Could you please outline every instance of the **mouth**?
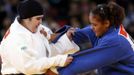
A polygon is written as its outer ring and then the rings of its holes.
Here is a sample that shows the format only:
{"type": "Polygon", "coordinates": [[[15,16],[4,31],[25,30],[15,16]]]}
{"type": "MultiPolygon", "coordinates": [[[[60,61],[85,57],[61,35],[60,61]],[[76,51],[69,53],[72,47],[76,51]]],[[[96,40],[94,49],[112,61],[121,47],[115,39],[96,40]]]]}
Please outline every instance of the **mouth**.
{"type": "Polygon", "coordinates": [[[37,29],[38,27],[39,26],[34,27],[37,29]]]}
{"type": "Polygon", "coordinates": [[[93,30],[93,32],[94,32],[97,37],[98,35],[98,34],[96,30],[93,30]]]}
{"type": "Polygon", "coordinates": [[[96,33],[95,29],[93,29],[93,32],[96,33]]]}

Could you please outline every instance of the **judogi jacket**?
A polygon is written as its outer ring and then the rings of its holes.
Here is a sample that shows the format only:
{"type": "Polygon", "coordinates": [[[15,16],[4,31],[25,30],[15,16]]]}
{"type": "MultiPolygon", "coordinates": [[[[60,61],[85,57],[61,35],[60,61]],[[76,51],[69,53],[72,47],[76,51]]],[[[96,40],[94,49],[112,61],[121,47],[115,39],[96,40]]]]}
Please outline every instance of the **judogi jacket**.
{"type": "Polygon", "coordinates": [[[89,26],[82,29],[78,29],[75,33],[73,39],[75,42],[75,43],[79,44],[84,42],[86,41],[90,41],[92,45],[92,48],[78,52],[78,53],[72,55],[74,58],[73,62],[68,66],[64,68],[59,68],[58,70],[60,75],[77,75],[77,74],[89,71],[96,69],[98,69],[98,75],[134,75],[134,44],[131,38],[127,32],[125,30],[123,26],[124,25],[121,25],[117,27],[114,26],[110,27],[110,29],[101,37],[96,37],[94,32],[93,31],[89,26]]]}
{"type": "Polygon", "coordinates": [[[78,50],[79,48],[76,44],[68,39],[66,34],[65,34],[55,43],[49,43],[48,39],[50,38],[51,30],[46,27],[45,27],[42,25],[39,26],[37,31],[36,33],[32,33],[24,27],[18,23],[17,17],[14,22],[11,25],[11,26],[5,35],[1,43],[0,48],[0,52],[2,59],[2,71],[1,69],[2,74],[17,74],[21,73],[26,74],[42,74],[46,72],[47,70],[48,69],[52,67],[56,67],[58,66],[63,67],[65,63],[66,59],[68,55],[63,55],[64,53],[69,51],[70,50],[78,50]],[[47,32],[47,37],[40,33],[40,31],[43,27],[46,32],[47,32]]]}

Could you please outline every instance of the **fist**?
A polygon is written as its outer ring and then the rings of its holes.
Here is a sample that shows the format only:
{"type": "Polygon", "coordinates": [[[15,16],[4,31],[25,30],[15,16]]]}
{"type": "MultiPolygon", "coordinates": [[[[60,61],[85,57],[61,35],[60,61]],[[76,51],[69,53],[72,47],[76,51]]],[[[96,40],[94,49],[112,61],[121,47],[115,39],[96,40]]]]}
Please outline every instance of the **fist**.
{"type": "Polygon", "coordinates": [[[69,65],[73,60],[73,58],[74,57],[70,56],[69,57],[68,56],[64,65],[65,66],[69,65]]]}
{"type": "Polygon", "coordinates": [[[46,70],[48,71],[44,74],[47,75],[58,75],[56,74],[49,69],[50,70],[46,70]]]}
{"type": "Polygon", "coordinates": [[[73,35],[74,37],[74,32],[77,30],[75,28],[71,28],[66,32],[68,33],[66,33],[69,39],[72,40],[73,35]]]}
{"type": "Polygon", "coordinates": [[[46,38],[47,34],[47,33],[44,29],[43,27],[40,31],[40,33],[44,35],[46,38]]]}

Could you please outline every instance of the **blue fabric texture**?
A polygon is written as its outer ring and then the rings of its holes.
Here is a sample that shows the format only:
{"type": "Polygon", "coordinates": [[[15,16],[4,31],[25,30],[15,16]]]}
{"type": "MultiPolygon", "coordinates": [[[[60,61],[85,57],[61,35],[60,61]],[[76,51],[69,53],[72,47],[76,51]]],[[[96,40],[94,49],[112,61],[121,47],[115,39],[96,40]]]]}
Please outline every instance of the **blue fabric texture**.
{"type": "Polygon", "coordinates": [[[73,62],[69,65],[67,67],[59,68],[58,70],[60,75],[78,75],[76,74],[82,73],[96,69],[98,69],[98,75],[134,75],[134,48],[133,50],[131,43],[130,45],[130,41],[127,40],[127,38],[120,35],[119,36],[120,27],[116,27],[112,26],[102,37],[96,37],[94,33],[90,27],[86,27],[82,29],[78,29],[75,33],[73,39],[76,44],[78,44],[88,40],[92,43],[92,48],[85,50],[79,52],[72,55],[74,58],[73,62]]]}
{"type": "Polygon", "coordinates": [[[60,34],[53,40],[52,39],[52,43],[56,43],[60,37],[68,31],[69,28],[70,30],[71,26],[66,25],[62,27],[62,28],[55,32],[60,34]]]}

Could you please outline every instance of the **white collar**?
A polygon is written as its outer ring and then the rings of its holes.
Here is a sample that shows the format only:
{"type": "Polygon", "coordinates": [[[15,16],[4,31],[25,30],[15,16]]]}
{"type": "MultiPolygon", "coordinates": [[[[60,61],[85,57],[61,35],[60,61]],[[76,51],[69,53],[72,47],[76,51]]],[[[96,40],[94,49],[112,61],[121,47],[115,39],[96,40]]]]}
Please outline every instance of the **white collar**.
{"type": "Polygon", "coordinates": [[[19,23],[18,18],[20,17],[17,16],[11,26],[11,31],[17,32],[15,31],[20,32],[27,32],[25,33],[34,34],[32,32],[27,29],[22,25],[19,23]]]}

